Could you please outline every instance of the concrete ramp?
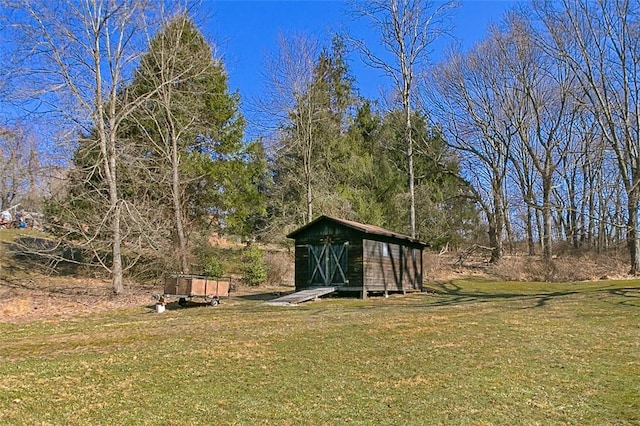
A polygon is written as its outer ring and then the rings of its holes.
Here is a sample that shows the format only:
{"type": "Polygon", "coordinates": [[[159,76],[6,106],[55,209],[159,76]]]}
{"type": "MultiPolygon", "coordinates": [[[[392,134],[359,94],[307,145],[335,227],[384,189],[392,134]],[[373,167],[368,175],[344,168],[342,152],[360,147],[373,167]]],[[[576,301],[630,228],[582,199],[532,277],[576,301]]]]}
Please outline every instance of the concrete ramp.
{"type": "Polygon", "coordinates": [[[322,296],[332,293],[336,291],[336,287],[315,287],[295,292],[266,302],[263,304],[274,306],[297,306],[297,304],[311,300],[316,300],[322,296]]]}

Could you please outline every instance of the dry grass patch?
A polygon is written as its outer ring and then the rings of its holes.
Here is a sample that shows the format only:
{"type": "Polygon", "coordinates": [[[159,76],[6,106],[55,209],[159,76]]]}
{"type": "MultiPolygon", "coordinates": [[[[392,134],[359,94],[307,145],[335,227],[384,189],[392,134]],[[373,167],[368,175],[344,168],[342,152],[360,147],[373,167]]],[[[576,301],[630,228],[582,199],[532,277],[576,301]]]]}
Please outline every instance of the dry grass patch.
{"type": "Polygon", "coordinates": [[[482,250],[468,254],[464,252],[448,252],[441,255],[435,252],[425,251],[423,258],[424,268],[424,274],[428,281],[457,280],[472,276],[484,278],[488,276],[507,281],[569,282],[620,279],[628,279],[628,257],[625,251],[613,251],[608,253],[580,252],[568,249],[558,251],[551,261],[547,262],[543,260],[541,256],[530,256],[522,254],[507,254],[496,264],[489,264],[489,252],[482,250]]]}
{"type": "Polygon", "coordinates": [[[80,278],[61,276],[51,276],[21,272],[10,274],[6,271],[0,271],[0,297],[4,301],[0,311],[0,322],[10,322],[21,323],[40,320],[51,321],[58,321],[62,319],[70,319],[82,314],[91,314],[129,307],[153,304],[152,294],[159,294],[162,290],[161,284],[149,285],[132,284],[127,286],[124,294],[118,296],[114,295],[110,280],[91,278],[80,278]]]}

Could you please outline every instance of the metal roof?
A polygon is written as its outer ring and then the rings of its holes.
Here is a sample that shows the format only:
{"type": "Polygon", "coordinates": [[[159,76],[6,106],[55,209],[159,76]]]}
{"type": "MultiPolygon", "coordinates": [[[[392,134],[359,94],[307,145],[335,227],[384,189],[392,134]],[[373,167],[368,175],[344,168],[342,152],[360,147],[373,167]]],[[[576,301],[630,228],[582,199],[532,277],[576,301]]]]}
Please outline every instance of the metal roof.
{"type": "Polygon", "coordinates": [[[368,234],[389,237],[401,240],[405,240],[417,244],[424,246],[428,246],[429,245],[415,238],[394,232],[377,226],[365,224],[353,221],[322,215],[311,222],[288,234],[286,238],[291,238],[295,239],[295,236],[322,221],[331,221],[356,230],[366,234],[368,234]]]}

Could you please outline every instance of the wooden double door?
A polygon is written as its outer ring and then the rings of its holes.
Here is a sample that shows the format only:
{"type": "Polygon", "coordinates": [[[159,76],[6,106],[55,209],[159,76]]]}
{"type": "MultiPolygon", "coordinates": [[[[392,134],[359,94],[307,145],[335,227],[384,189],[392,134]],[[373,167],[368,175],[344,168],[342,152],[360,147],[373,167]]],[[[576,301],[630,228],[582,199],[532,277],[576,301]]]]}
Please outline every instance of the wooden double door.
{"type": "Polygon", "coordinates": [[[347,266],[348,256],[348,242],[327,242],[320,245],[308,245],[309,255],[309,280],[308,284],[311,286],[322,286],[343,285],[348,284],[347,266]]]}

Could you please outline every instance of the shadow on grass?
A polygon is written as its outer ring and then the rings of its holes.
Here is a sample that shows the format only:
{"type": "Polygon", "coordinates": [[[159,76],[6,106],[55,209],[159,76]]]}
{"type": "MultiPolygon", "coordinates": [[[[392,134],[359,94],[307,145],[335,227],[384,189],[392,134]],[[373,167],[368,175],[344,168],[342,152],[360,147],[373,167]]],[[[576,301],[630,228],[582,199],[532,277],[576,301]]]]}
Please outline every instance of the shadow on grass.
{"type": "Polygon", "coordinates": [[[533,293],[535,294],[499,292],[495,293],[473,292],[464,289],[460,286],[452,282],[440,283],[436,284],[437,289],[435,294],[445,294],[454,297],[449,303],[454,304],[469,302],[477,302],[503,300],[520,300],[524,301],[531,300],[536,302],[532,305],[526,308],[540,308],[546,306],[548,302],[554,299],[580,293],[576,291],[558,291],[546,293],[533,293]]]}
{"type": "MultiPolygon", "coordinates": [[[[203,299],[187,300],[181,303],[177,299],[170,301],[165,304],[165,311],[175,311],[187,309],[200,308],[208,308],[215,309],[219,305],[225,303],[225,298],[219,300],[218,305],[213,305],[209,302],[203,299]]],[[[148,305],[146,306],[151,310],[156,310],[156,304],[148,305]]]]}
{"type": "Polygon", "coordinates": [[[640,288],[628,287],[613,289],[608,290],[609,294],[616,296],[620,296],[625,298],[617,304],[633,307],[640,307],[640,288]]]}
{"type": "MultiPolygon", "coordinates": [[[[624,300],[610,301],[617,304],[640,307],[640,287],[611,288],[612,284],[604,283],[599,287],[574,287],[569,283],[565,284],[541,283],[539,290],[533,283],[521,283],[527,287],[521,290],[505,288],[505,284],[516,286],[520,283],[495,283],[503,288],[492,292],[491,287],[492,282],[480,279],[476,280],[464,280],[473,284],[467,287],[454,281],[432,282],[425,286],[425,293],[410,293],[406,296],[393,297],[394,303],[402,304],[405,299],[409,305],[422,308],[427,307],[452,306],[475,303],[503,301],[525,302],[517,309],[526,309],[543,308],[554,300],[577,295],[595,295],[604,298],[611,296],[622,296],[624,300]],[[470,288],[479,284],[486,285],[486,289],[482,291],[470,288]],[[415,303],[415,297],[421,298],[421,303],[415,303]],[[556,287],[545,291],[549,286],[556,287]],[[565,291],[561,286],[567,286],[565,291]]],[[[248,301],[265,302],[295,292],[293,289],[289,291],[270,291],[234,296],[238,299],[248,301]]],[[[323,298],[352,299],[360,308],[367,309],[375,307],[360,299],[359,293],[334,293],[323,298]]],[[[385,298],[370,295],[369,300],[377,300],[385,298]]]]}
{"type": "Polygon", "coordinates": [[[290,291],[282,291],[257,293],[240,295],[236,296],[238,298],[242,300],[253,301],[267,301],[275,299],[295,292],[295,289],[290,291]]]}
{"type": "Polygon", "coordinates": [[[626,299],[615,303],[629,306],[640,307],[640,288],[630,287],[612,289],[608,288],[599,288],[559,291],[537,292],[500,292],[490,293],[470,290],[466,289],[452,281],[440,282],[430,283],[427,290],[429,294],[447,297],[431,302],[430,306],[447,306],[471,303],[486,302],[503,300],[506,301],[531,301],[533,303],[521,309],[527,309],[540,308],[544,307],[553,300],[569,296],[581,294],[588,294],[605,296],[608,295],[624,297],[626,299]]]}

